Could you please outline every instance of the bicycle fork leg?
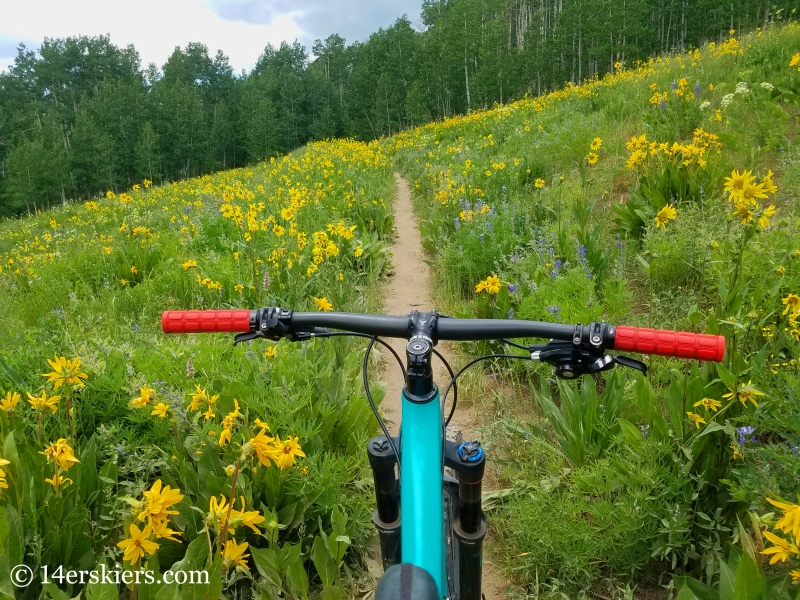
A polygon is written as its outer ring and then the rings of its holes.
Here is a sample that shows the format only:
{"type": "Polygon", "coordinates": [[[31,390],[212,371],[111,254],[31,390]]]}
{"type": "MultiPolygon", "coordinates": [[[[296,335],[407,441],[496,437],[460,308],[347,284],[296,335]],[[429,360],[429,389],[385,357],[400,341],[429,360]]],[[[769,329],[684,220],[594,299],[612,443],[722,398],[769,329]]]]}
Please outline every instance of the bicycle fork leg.
{"type": "Polygon", "coordinates": [[[477,442],[467,442],[459,445],[457,450],[462,466],[457,471],[459,486],[458,518],[454,524],[453,534],[458,546],[458,582],[459,600],[482,600],[482,546],[487,530],[486,519],[481,507],[482,485],[485,462],[483,450],[477,442]]]}
{"type": "Polygon", "coordinates": [[[383,436],[377,436],[368,442],[368,456],[374,479],[376,498],[376,507],[373,517],[373,521],[378,531],[383,566],[385,571],[391,567],[401,562],[401,547],[399,494],[395,470],[396,458],[387,438],[383,436]]]}

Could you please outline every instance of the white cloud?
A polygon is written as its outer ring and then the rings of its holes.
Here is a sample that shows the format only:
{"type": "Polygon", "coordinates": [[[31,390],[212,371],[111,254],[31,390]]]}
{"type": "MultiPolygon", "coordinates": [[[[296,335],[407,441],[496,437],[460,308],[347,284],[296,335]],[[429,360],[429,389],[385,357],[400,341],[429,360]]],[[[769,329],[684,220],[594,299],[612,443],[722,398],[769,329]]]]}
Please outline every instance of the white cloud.
{"type": "Polygon", "coordinates": [[[139,53],[144,68],[152,61],[161,67],[176,46],[184,47],[190,42],[200,42],[206,44],[212,57],[220,49],[228,56],[235,71],[252,68],[265,46],[304,37],[304,33],[296,22],[297,12],[291,11],[278,14],[268,23],[253,23],[225,20],[208,8],[208,0],[0,0],[0,36],[3,40],[0,70],[4,70],[17,53],[5,57],[10,43],[12,48],[20,41],[25,41],[29,48],[35,50],[45,37],[56,38],[83,35],[91,36],[109,34],[112,43],[120,47],[133,44],[139,53]]]}

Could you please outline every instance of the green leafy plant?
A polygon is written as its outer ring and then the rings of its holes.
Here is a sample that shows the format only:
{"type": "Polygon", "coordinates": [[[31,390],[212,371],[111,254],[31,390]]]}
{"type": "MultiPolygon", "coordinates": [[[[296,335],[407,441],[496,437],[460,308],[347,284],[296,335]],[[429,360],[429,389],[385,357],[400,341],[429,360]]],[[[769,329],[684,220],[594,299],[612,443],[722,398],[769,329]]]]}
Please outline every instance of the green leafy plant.
{"type": "Polygon", "coordinates": [[[621,409],[622,376],[614,371],[606,381],[602,393],[598,395],[595,380],[590,376],[586,375],[582,378],[579,386],[574,386],[559,379],[557,385],[559,393],[560,408],[555,402],[550,392],[550,386],[543,375],[540,380],[540,384],[534,391],[538,403],[554,431],[557,440],[563,452],[574,465],[584,465],[591,456],[599,456],[607,449],[614,435],[619,429],[616,419],[621,409]]]}

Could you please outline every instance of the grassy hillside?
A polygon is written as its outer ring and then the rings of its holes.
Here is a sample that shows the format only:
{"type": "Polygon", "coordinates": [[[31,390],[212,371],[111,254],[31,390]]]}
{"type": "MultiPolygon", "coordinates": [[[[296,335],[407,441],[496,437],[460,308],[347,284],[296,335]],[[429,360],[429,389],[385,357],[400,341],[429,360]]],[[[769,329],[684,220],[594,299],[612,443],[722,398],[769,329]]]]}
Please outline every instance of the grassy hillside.
{"type": "MultiPolygon", "coordinates": [[[[689,573],[715,584],[722,558],[748,547],[760,565],[760,549],[771,544],[746,516],[776,511],[764,497],[793,500],[799,490],[800,402],[798,395],[798,292],[800,288],[797,191],[800,180],[797,139],[800,27],[794,26],[727,39],[724,43],[638,65],[618,64],[616,74],[547,95],[423,127],[387,140],[384,146],[416,188],[425,245],[435,254],[439,308],[460,316],[538,319],[570,323],[596,321],[725,334],[729,344],[725,362],[718,366],[655,357],[645,378],[627,369],[576,385],[555,385],[548,369],[519,361],[492,367],[517,385],[517,395],[484,393],[491,434],[491,458],[501,464],[499,478],[512,492],[493,515],[508,571],[536,597],[617,596],[627,585],[669,583],[671,573],[689,573]]],[[[786,569],[771,567],[768,575],[782,581],[786,569]]]]}
{"type": "MultiPolygon", "coordinates": [[[[721,366],[660,358],[649,360],[647,377],[627,370],[569,385],[550,380],[550,369],[522,362],[492,364],[507,385],[485,396],[490,461],[506,494],[489,505],[501,556],[520,593],[536,597],[630,597],[633,586],[693,586],[681,598],[714,597],[701,583],[680,578],[689,574],[716,588],[720,580],[768,586],[765,598],[788,598],[788,569],[798,554],[787,544],[786,561],[767,567],[761,549],[791,540],[800,465],[800,379],[797,372],[800,308],[797,117],[800,100],[800,28],[792,25],[638,65],[618,64],[614,75],[557,92],[430,125],[369,145],[345,141],[314,144],[278,161],[156,188],[145,182],[128,192],[0,224],[0,596],[14,596],[7,572],[16,563],[86,569],[117,562],[158,571],[207,568],[212,580],[197,595],[235,597],[353,593],[342,560],[348,545],[363,548],[371,515],[362,444],[376,429],[359,384],[360,346],[342,339],[323,343],[232,346],[229,336],[163,336],[157,320],[162,309],[279,305],[302,309],[378,310],[378,279],[387,269],[394,167],[412,179],[425,247],[434,255],[437,309],[462,316],[618,323],[723,333],[730,349],[721,366]]],[[[146,583],[128,588],[139,597],[188,596],[190,590],[146,583]]],[[[18,599],[40,597],[40,580],[15,595],[18,599]]],[[[62,582],[61,589],[74,598],[85,586],[62,582]]],[[[86,597],[115,591],[91,585],[86,597]]],[[[465,352],[482,352],[486,345],[464,345],[465,352]]]]}
{"type": "MultiPolygon", "coordinates": [[[[349,535],[355,544],[363,542],[371,512],[366,496],[352,485],[363,478],[366,459],[362,447],[376,427],[360,385],[361,354],[352,342],[341,340],[300,345],[232,344],[232,336],[165,336],[159,331],[160,313],[164,309],[281,306],[302,310],[377,310],[375,283],[387,266],[386,240],[394,223],[386,208],[395,187],[390,164],[377,146],[337,140],[313,145],[277,161],[159,187],[142,186],[104,200],[75,204],[0,226],[0,388],[4,398],[0,413],[0,507],[0,597],[13,596],[8,569],[23,561],[37,572],[40,565],[89,570],[106,563],[153,569],[209,569],[211,597],[288,590],[293,597],[306,597],[309,583],[303,564],[316,537],[349,535]],[[233,512],[227,508],[234,477],[238,481],[233,512]],[[146,542],[141,557],[127,545],[146,542]]],[[[16,598],[39,598],[43,583],[37,579],[16,598]]],[[[138,586],[139,597],[155,597],[158,584],[138,586]]],[[[60,587],[73,598],[86,586],[61,582],[60,587]]],[[[169,587],[160,593],[189,594],[187,588],[169,587]]]]}

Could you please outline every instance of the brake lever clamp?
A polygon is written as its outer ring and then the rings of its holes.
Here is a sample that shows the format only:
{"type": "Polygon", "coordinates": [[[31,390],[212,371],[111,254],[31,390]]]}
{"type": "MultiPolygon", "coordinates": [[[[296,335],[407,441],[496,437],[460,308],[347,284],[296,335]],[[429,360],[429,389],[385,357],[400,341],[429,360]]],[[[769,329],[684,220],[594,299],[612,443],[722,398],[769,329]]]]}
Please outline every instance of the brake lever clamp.
{"type": "Polygon", "coordinates": [[[234,341],[235,344],[246,341],[261,338],[277,341],[284,338],[288,338],[292,341],[296,341],[300,339],[296,333],[292,331],[289,325],[293,311],[282,309],[279,307],[267,307],[253,312],[250,323],[251,331],[237,334],[234,341]]]}
{"type": "Polygon", "coordinates": [[[554,366],[554,374],[561,379],[575,379],[585,374],[594,374],[612,369],[617,365],[634,368],[646,373],[646,367],[643,363],[627,357],[604,354],[597,356],[586,351],[563,348],[543,351],[539,353],[538,360],[554,366]]]}

